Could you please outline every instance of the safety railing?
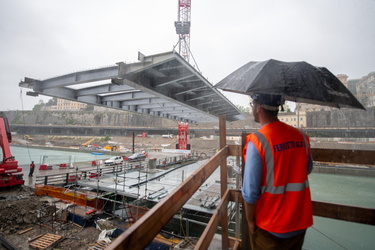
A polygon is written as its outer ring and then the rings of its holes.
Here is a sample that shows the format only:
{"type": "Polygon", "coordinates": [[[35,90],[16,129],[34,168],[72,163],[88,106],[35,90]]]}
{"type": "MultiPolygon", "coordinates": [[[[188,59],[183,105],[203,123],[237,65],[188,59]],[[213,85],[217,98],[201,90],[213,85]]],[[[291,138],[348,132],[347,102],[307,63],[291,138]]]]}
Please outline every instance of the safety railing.
{"type": "Polygon", "coordinates": [[[206,180],[217,168],[221,164],[225,161],[228,155],[234,155],[235,147],[234,145],[232,146],[226,146],[218,152],[207,162],[197,170],[166,198],[161,201],[157,204],[134,224],[114,241],[107,249],[141,249],[145,248],[168,222],[181,208],[200,187],[206,180]]]}
{"type": "MultiPolygon", "coordinates": [[[[222,194],[221,201],[195,247],[195,249],[207,249],[219,227],[221,228],[222,249],[250,249],[248,227],[247,225],[245,211],[237,210],[242,213],[241,220],[241,238],[237,232],[235,237],[228,236],[228,202],[244,203],[240,190],[227,190],[226,161],[228,156],[233,156],[240,157],[242,150],[242,145],[226,145],[207,162],[192,175],[187,179],[172,193],[154,207],[114,241],[107,249],[143,249],[147,246],[169,221],[182,207],[217,168],[221,165],[221,188],[222,194]]],[[[324,217],[367,224],[371,225],[375,225],[375,209],[357,207],[313,201],[313,205],[314,215],[324,217]]],[[[327,151],[319,149],[312,149],[313,158],[320,161],[353,163],[362,164],[374,164],[375,160],[375,154],[370,151],[342,151],[339,153],[327,153],[327,151]]]]}

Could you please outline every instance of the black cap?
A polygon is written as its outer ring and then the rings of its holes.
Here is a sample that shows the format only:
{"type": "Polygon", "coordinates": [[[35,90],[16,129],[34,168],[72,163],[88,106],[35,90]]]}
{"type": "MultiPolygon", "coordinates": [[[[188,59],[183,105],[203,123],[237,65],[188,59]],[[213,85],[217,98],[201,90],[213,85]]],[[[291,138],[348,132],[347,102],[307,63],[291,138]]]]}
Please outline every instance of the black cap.
{"type": "Polygon", "coordinates": [[[251,96],[252,99],[256,101],[260,104],[263,104],[271,106],[278,106],[282,105],[282,97],[281,95],[277,95],[267,94],[256,93],[251,96]]]}
{"type": "Polygon", "coordinates": [[[282,95],[266,94],[258,93],[256,93],[251,96],[252,99],[262,105],[263,108],[272,110],[276,109],[281,105],[283,104],[283,100],[282,95]]]}

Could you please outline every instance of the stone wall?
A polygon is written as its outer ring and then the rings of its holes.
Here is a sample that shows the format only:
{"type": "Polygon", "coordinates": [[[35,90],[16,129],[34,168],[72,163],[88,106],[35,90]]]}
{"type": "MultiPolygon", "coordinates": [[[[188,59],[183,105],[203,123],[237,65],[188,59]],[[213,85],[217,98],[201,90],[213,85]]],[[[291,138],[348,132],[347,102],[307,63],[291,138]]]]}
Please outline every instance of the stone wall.
{"type": "Polygon", "coordinates": [[[127,112],[112,112],[74,111],[8,111],[6,114],[10,123],[13,124],[29,124],[52,125],[62,125],[95,126],[136,126],[147,127],[151,126],[156,127],[177,127],[177,122],[168,119],[135,113],[127,112]]]}
{"type": "Polygon", "coordinates": [[[313,128],[334,127],[375,127],[375,109],[368,109],[367,111],[359,110],[341,110],[337,110],[329,111],[311,112],[307,112],[307,127],[313,128]]]}
{"type": "MultiPolygon", "coordinates": [[[[8,119],[11,124],[29,124],[52,125],[99,126],[135,126],[140,127],[177,128],[179,122],[168,119],[142,114],[123,111],[114,111],[109,109],[105,111],[6,111],[8,119]]],[[[307,128],[345,127],[375,127],[375,109],[370,109],[366,111],[358,110],[351,110],[346,110],[321,111],[317,112],[307,112],[306,116],[307,122],[307,128]]],[[[247,114],[245,120],[226,123],[227,128],[260,128],[259,124],[255,123],[251,114],[247,114]]],[[[219,122],[212,122],[210,123],[189,124],[189,128],[193,128],[197,127],[204,128],[215,128],[219,129],[219,122]]]]}

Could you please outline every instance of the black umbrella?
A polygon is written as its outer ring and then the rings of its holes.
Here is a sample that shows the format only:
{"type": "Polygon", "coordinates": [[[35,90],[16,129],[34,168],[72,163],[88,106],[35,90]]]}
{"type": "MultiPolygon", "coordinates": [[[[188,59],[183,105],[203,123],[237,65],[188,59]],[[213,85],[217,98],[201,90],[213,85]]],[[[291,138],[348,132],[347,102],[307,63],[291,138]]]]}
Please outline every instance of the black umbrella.
{"type": "Polygon", "coordinates": [[[284,62],[271,59],[270,60],[259,62],[249,62],[232,73],[215,85],[216,88],[238,93],[251,95],[254,93],[277,94],[283,95],[284,99],[290,101],[330,106],[340,108],[351,108],[366,109],[341,82],[338,78],[333,75],[330,71],[323,67],[316,67],[305,62],[284,62]]]}

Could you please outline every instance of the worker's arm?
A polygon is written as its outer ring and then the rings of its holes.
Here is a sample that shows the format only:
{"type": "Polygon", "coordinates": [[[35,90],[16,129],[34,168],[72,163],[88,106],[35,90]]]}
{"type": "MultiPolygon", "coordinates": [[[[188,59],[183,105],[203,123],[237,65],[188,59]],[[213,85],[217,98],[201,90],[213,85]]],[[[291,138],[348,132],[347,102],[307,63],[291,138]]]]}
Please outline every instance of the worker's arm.
{"type": "Polygon", "coordinates": [[[251,233],[254,233],[255,229],[255,218],[254,213],[255,209],[255,205],[260,195],[260,190],[262,171],[262,161],[258,151],[255,147],[252,142],[249,142],[247,149],[247,159],[245,163],[244,177],[242,191],[242,195],[245,201],[244,204],[245,204],[246,218],[248,222],[249,228],[251,233]]]}
{"type": "Polygon", "coordinates": [[[245,206],[246,217],[249,227],[250,232],[252,235],[255,231],[255,219],[254,214],[255,208],[255,204],[252,204],[246,202],[246,201],[244,202],[245,206]]]}

